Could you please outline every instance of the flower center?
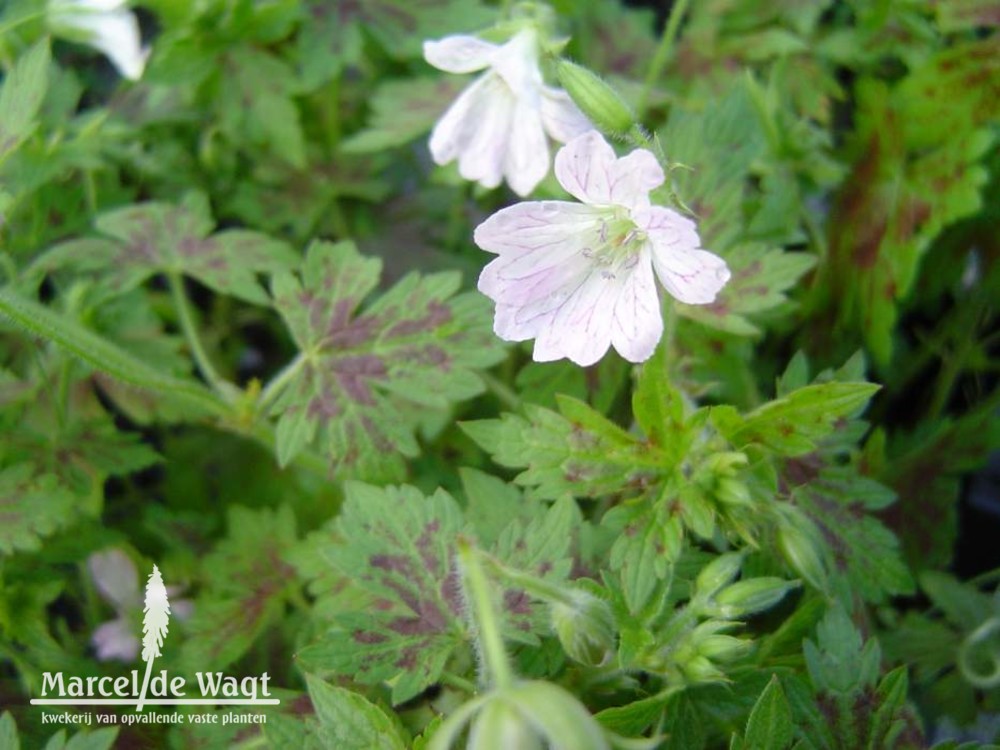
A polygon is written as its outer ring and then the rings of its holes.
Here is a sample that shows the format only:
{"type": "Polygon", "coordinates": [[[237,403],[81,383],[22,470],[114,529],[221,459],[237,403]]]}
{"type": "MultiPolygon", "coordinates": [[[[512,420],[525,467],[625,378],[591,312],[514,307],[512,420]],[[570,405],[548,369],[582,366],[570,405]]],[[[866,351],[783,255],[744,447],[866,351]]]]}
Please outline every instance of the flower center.
{"type": "Polygon", "coordinates": [[[646,234],[639,229],[627,214],[620,210],[616,210],[601,220],[594,239],[591,244],[582,250],[583,255],[591,260],[600,271],[602,278],[612,280],[622,273],[631,270],[638,262],[640,249],[646,241],[646,234]]]}

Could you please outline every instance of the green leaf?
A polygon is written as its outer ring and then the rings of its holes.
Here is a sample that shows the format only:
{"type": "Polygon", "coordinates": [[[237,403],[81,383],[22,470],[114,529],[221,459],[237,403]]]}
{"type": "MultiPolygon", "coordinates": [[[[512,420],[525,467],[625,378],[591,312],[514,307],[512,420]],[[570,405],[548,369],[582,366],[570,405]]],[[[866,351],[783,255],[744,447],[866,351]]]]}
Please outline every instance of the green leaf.
{"type": "Polygon", "coordinates": [[[859,474],[856,467],[831,467],[823,469],[807,483],[792,489],[791,498],[809,517],[822,534],[829,547],[838,570],[846,576],[854,590],[867,601],[881,604],[888,596],[913,593],[914,582],[900,554],[898,538],[869,512],[880,509],[894,501],[893,493],[881,484],[859,474]]]}
{"type": "MultiPolygon", "coordinates": [[[[982,102],[996,102],[996,97],[968,97],[968,86],[954,80],[938,87],[920,79],[921,71],[912,79],[923,95],[915,98],[905,81],[892,92],[882,82],[864,81],[858,88],[859,105],[853,170],[846,180],[834,206],[829,264],[825,267],[828,304],[841,325],[850,325],[863,334],[876,362],[884,367],[890,361],[899,302],[909,294],[918,275],[921,259],[938,233],[947,225],[977,212],[982,205],[980,190],[989,175],[978,162],[992,143],[991,132],[977,128],[982,102]]],[[[986,92],[997,87],[1000,70],[995,64],[981,72],[979,64],[997,57],[995,40],[970,55],[963,76],[983,75],[990,83],[974,90],[986,92]]]]}
{"type": "Polygon", "coordinates": [[[45,37],[18,59],[15,65],[6,75],[0,88],[0,164],[31,134],[36,126],[35,120],[45,96],[48,83],[47,77],[50,60],[49,40],[45,37]]]}
{"type": "Polygon", "coordinates": [[[18,463],[0,470],[0,554],[10,554],[18,550],[24,551],[37,550],[41,547],[41,539],[51,534],[71,521],[76,500],[72,492],[62,486],[52,474],[41,473],[31,463],[18,463]]]}
{"type": "Polygon", "coordinates": [[[461,428],[502,466],[528,468],[515,479],[518,484],[535,487],[535,495],[545,499],[554,499],[566,492],[579,496],[596,497],[630,488],[644,488],[660,473],[664,460],[657,449],[618,427],[582,402],[563,397],[558,400],[562,414],[529,404],[524,407],[525,417],[504,413],[500,419],[461,423],[461,428]]]}
{"type": "Polygon", "coordinates": [[[219,89],[220,126],[238,143],[247,142],[252,145],[265,145],[287,163],[300,170],[306,167],[306,144],[298,108],[293,98],[299,91],[299,83],[294,69],[279,57],[256,47],[238,46],[227,53],[223,59],[226,75],[219,89]]]}
{"type": "Polygon", "coordinates": [[[269,300],[256,278],[256,274],[290,270],[299,258],[286,244],[260,233],[244,230],[228,230],[212,234],[213,223],[205,199],[193,193],[183,204],[142,203],[101,214],[96,221],[96,227],[103,237],[72,240],[57,246],[45,254],[34,267],[38,271],[55,270],[67,267],[97,272],[108,279],[116,290],[125,291],[141,283],[155,273],[170,272],[187,274],[217,291],[259,304],[267,304],[269,300]]]}
{"type": "Polygon", "coordinates": [[[309,695],[320,723],[320,735],[325,747],[334,747],[345,750],[405,750],[407,743],[397,722],[393,721],[384,710],[357,693],[331,685],[311,675],[306,675],[309,695]]]}
{"type": "Polygon", "coordinates": [[[782,750],[791,743],[793,736],[793,726],[791,709],[785,696],[778,678],[774,676],[759,698],[748,719],[745,736],[745,747],[749,750],[782,750]]]}
{"type": "Polygon", "coordinates": [[[52,342],[89,365],[127,384],[154,391],[168,398],[193,407],[202,413],[221,414],[226,410],[225,405],[209,390],[195,381],[181,379],[162,374],[101,336],[35,302],[20,297],[6,287],[0,290],[0,313],[33,334],[52,342]]]}
{"type": "Polygon", "coordinates": [[[0,746],[9,750],[20,750],[20,745],[17,728],[13,717],[9,711],[5,711],[0,717],[0,746]]]}
{"type": "Polygon", "coordinates": [[[240,658],[268,628],[281,619],[284,612],[286,595],[295,582],[292,567],[284,558],[295,542],[295,519],[289,508],[251,510],[238,505],[230,505],[227,516],[228,534],[204,560],[202,567],[207,577],[207,586],[199,596],[189,625],[190,637],[185,640],[183,660],[192,671],[203,669],[207,663],[221,670],[240,658]]]}
{"type": "Polygon", "coordinates": [[[67,742],[64,729],[51,738],[45,746],[44,750],[111,750],[117,738],[119,727],[106,727],[92,732],[84,731],[74,734],[67,742]]]}
{"type": "MultiPolygon", "coordinates": [[[[486,302],[480,295],[465,294],[453,296],[459,285],[457,274],[409,275],[359,313],[358,308],[378,282],[381,264],[377,259],[361,257],[351,243],[315,243],[310,247],[300,279],[285,273],[274,278],[275,303],[303,354],[302,365],[276,402],[273,412],[279,415],[279,434],[295,448],[305,443],[304,436],[315,436],[334,468],[345,474],[370,479],[402,476],[404,457],[416,456],[418,449],[413,433],[420,421],[419,408],[441,409],[482,392],[484,386],[474,370],[498,362],[503,351],[490,330],[486,302]]],[[[278,455],[286,461],[295,455],[286,442],[280,442],[278,455]]]]}
{"type": "Polygon", "coordinates": [[[337,617],[337,625],[321,642],[301,653],[302,661],[346,675],[363,684],[391,683],[394,705],[411,698],[436,681],[453,651],[465,642],[464,604],[454,554],[454,541],[463,524],[460,509],[449,495],[440,489],[428,498],[413,487],[388,487],[384,489],[349,481],[345,486],[346,498],[336,523],[337,536],[344,542],[327,546],[321,553],[329,564],[374,597],[374,605],[365,610],[344,612],[337,617]]]}
{"type": "Polygon", "coordinates": [[[1000,26],[1000,4],[995,0],[939,0],[934,4],[938,24],[941,30],[946,33],[973,30],[979,27],[993,27],[1000,26]]]}
{"type": "Polygon", "coordinates": [[[403,145],[429,131],[448,106],[458,95],[466,82],[452,77],[436,76],[385,81],[372,93],[370,101],[371,112],[366,128],[342,142],[341,149],[350,153],[371,153],[403,145]]]}
{"type": "Polygon", "coordinates": [[[796,284],[801,277],[815,265],[817,257],[803,253],[795,253],[753,245],[740,245],[725,256],[733,276],[711,305],[676,305],[680,314],[714,328],[741,336],[760,334],[760,328],[746,317],[776,308],[788,301],[785,292],[796,284]]]}
{"type": "Polygon", "coordinates": [[[756,442],[786,456],[797,456],[815,450],[818,442],[832,433],[841,422],[856,415],[880,387],[875,384],[860,382],[830,382],[805,386],[766,404],[739,419],[730,407],[722,407],[713,412],[713,418],[722,433],[738,448],[756,442]]]}
{"type": "Polygon", "coordinates": [[[819,692],[826,692],[837,695],[852,695],[874,685],[879,672],[880,650],[877,640],[871,640],[865,643],[843,608],[838,604],[834,604],[817,626],[817,641],[806,640],[803,645],[806,663],[814,688],[819,692]]]}

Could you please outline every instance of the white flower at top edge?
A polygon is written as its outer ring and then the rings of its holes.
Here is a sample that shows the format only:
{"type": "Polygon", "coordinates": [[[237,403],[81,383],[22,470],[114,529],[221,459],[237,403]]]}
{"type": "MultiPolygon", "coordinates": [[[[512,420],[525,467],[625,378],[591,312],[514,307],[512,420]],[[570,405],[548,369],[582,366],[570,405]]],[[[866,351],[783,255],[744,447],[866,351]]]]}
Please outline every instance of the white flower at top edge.
{"type": "Polygon", "coordinates": [[[723,259],[702,249],[694,222],[668,208],[651,205],[648,193],[666,180],[662,169],[652,152],[639,149],[620,159],[596,130],[574,138],[555,157],[555,174],[562,186],[582,203],[559,201],[523,202],[499,211],[477,227],[473,238],[480,248],[500,256],[484,267],[477,287],[497,303],[493,330],[503,339],[511,341],[535,340],[533,359],[548,362],[565,357],[582,366],[595,364],[612,345],[627,361],[642,362],[652,354],[662,334],[663,323],[654,274],[671,296],[686,304],[710,304],[731,275],[723,259]]]}
{"type": "Polygon", "coordinates": [[[430,151],[435,162],[443,165],[457,159],[460,176],[489,188],[497,187],[503,179],[522,197],[530,193],[547,174],[550,162],[547,136],[564,143],[593,127],[564,91],[544,85],[539,65],[539,42],[536,30],[527,27],[502,45],[489,43],[472,36],[458,35],[424,43],[424,57],[431,65],[451,73],[468,73],[486,69],[485,73],[467,87],[435,125],[430,140],[430,151]]]}
{"type": "Polygon", "coordinates": [[[139,27],[135,15],[126,8],[126,0],[49,0],[47,12],[49,24],[54,34],[91,46],[106,55],[123,76],[134,81],[142,76],[149,51],[142,49],[139,27]]]}

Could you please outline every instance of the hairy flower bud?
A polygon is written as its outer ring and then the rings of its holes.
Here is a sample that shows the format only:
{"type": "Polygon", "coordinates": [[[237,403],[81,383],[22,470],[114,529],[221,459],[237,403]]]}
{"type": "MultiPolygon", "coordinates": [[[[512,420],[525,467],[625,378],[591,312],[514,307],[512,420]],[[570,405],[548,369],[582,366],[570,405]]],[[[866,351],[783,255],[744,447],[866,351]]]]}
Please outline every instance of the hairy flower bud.
{"type": "Polygon", "coordinates": [[[784,596],[796,584],[774,577],[760,577],[737,582],[721,590],[715,597],[717,615],[729,619],[744,617],[769,608],[781,600],[784,596]]]}
{"type": "Polygon", "coordinates": [[[605,601],[583,590],[574,590],[572,594],[573,604],[558,603],[552,604],[551,613],[553,626],[564,649],[571,658],[583,664],[591,666],[599,666],[607,663],[614,654],[615,644],[615,626],[610,608],[605,601]]]}
{"type": "Polygon", "coordinates": [[[468,750],[509,750],[509,748],[523,748],[527,750],[542,750],[543,746],[541,739],[526,718],[499,696],[486,704],[471,723],[467,746],[468,750]]]}
{"type": "Polygon", "coordinates": [[[733,581],[739,573],[743,560],[743,554],[732,552],[721,555],[712,561],[701,570],[696,579],[695,584],[696,595],[700,597],[711,598],[722,588],[733,581]]]}
{"type": "Polygon", "coordinates": [[[618,136],[626,134],[634,127],[636,120],[634,113],[614,89],[599,77],[584,67],[565,60],[560,60],[557,67],[557,75],[562,86],[586,117],[600,130],[609,135],[618,136]]]}
{"type": "Polygon", "coordinates": [[[787,561],[795,570],[800,575],[814,587],[821,589],[825,588],[826,571],[818,545],[818,540],[797,525],[787,524],[779,527],[777,539],[779,548],[787,561]]]}

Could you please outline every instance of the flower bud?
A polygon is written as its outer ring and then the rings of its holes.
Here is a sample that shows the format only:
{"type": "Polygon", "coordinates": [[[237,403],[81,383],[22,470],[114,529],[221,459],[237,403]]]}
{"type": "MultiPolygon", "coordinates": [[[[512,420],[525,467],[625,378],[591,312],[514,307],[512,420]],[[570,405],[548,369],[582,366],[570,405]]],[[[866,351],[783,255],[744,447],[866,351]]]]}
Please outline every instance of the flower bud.
{"type": "Polygon", "coordinates": [[[769,608],[778,602],[796,584],[774,577],[761,577],[741,581],[726,587],[716,595],[717,615],[729,619],[740,618],[769,608]]]}
{"type": "MultiPolygon", "coordinates": [[[[576,750],[609,750],[610,746],[602,728],[597,721],[576,697],[556,684],[543,681],[524,682],[503,692],[504,699],[509,701],[541,737],[546,746],[572,748],[576,750]]],[[[520,748],[522,745],[506,745],[505,748],[520,748]]]]}
{"type": "Polygon", "coordinates": [[[743,554],[732,552],[721,555],[713,560],[701,570],[696,579],[695,584],[696,596],[710,598],[726,585],[732,582],[739,573],[743,560],[743,554]]]}
{"type": "Polygon", "coordinates": [[[723,634],[717,634],[702,638],[697,643],[698,654],[711,660],[726,661],[742,656],[749,650],[751,643],[743,639],[723,634]]]}
{"type": "Polygon", "coordinates": [[[543,750],[543,745],[541,739],[526,718],[519,713],[516,708],[498,696],[488,702],[477,715],[470,726],[468,742],[466,746],[468,750],[508,750],[512,748],[525,748],[525,750],[543,750]]]}
{"type": "Polygon", "coordinates": [[[724,504],[731,505],[749,506],[753,504],[752,498],[749,489],[745,483],[736,479],[728,477],[721,477],[717,483],[715,490],[715,494],[718,500],[724,504]]]}
{"type": "Polygon", "coordinates": [[[565,651],[574,660],[589,666],[600,666],[607,663],[613,656],[615,648],[615,624],[609,605],[603,600],[585,591],[577,589],[572,592],[573,605],[558,602],[553,604],[551,610],[552,624],[565,651]]]}
{"type": "Polygon", "coordinates": [[[818,546],[818,541],[796,525],[786,524],[779,527],[777,540],[779,548],[787,561],[809,584],[818,589],[824,589],[826,581],[826,570],[818,546]]]}
{"type": "Polygon", "coordinates": [[[625,135],[635,126],[636,120],[634,113],[613,88],[599,77],[584,67],[565,60],[560,60],[557,67],[557,73],[560,83],[579,108],[598,129],[609,135],[625,135]]]}
{"type": "Polygon", "coordinates": [[[724,673],[707,658],[699,655],[686,661],[681,668],[687,678],[693,682],[717,682],[726,680],[724,673]]]}
{"type": "Polygon", "coordinates": [[[732,477],[736,475],[737,469],[746,466],[749,462],[747,456],[743,452],[726,452],[714,453],[706,458],[699,468],[699,473],[704,472],[710,473],[722,477],[732,477]]]}

